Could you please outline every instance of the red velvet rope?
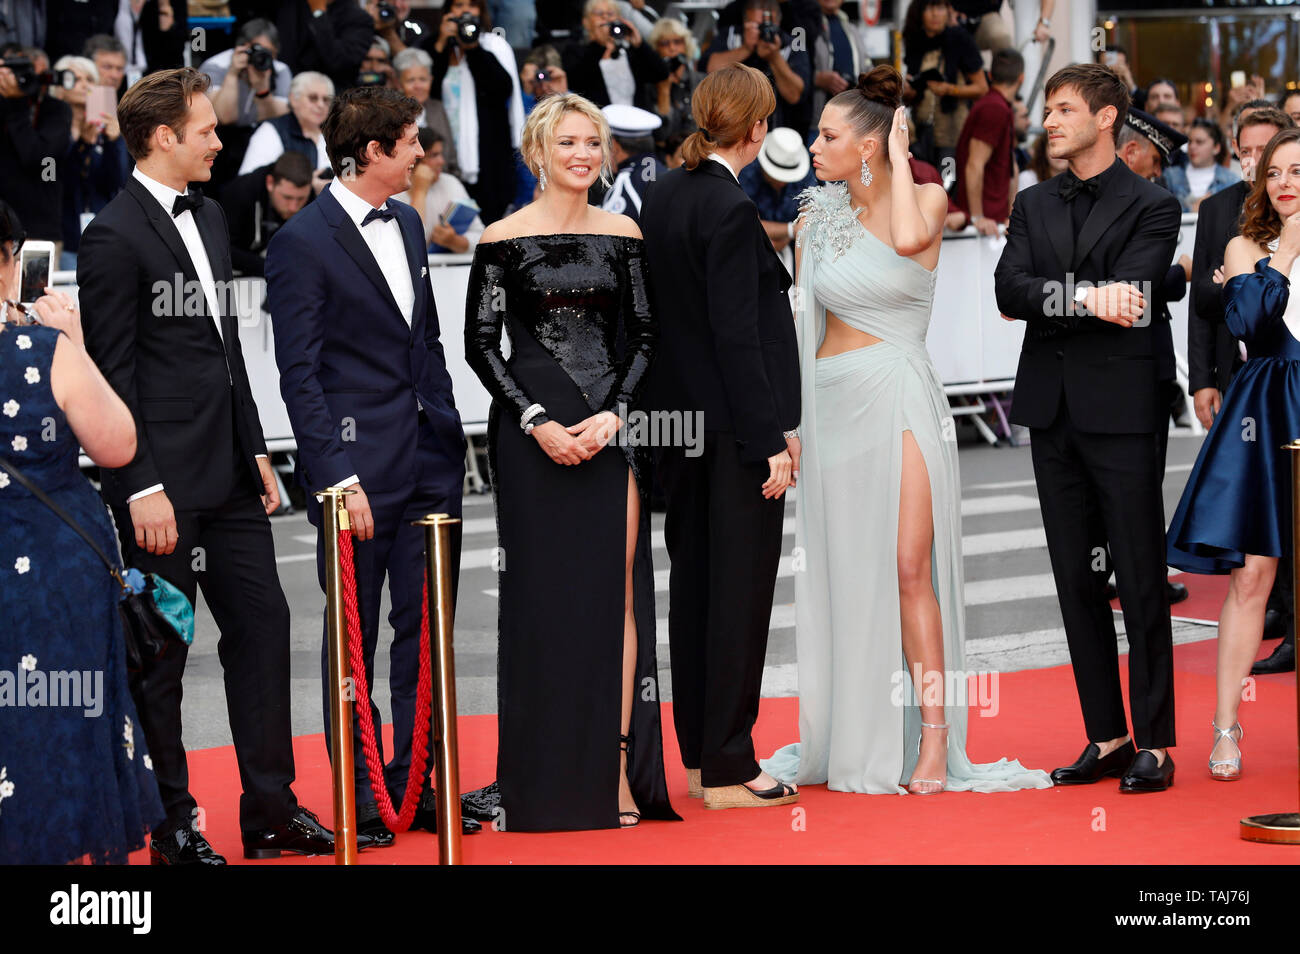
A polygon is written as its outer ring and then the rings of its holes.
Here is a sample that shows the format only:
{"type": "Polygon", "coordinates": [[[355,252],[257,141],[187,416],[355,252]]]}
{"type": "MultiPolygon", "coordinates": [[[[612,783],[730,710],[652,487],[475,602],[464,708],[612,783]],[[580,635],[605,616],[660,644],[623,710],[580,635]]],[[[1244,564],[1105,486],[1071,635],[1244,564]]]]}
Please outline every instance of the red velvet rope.
{"type": "Polygon", "coordinates": [[[357,599],[352,535],[350,530],[340,530],[340,558],[342,573],[343,601],[348,637],[350,664],[356,690],[354,707],[360,724],[363,748],[372,791],[375,796],[381,820],[392,831],[408,831],[418,806],[427,758],[432,698],[432,687],[428,606],[428,585],[425,581],[421,606],[421,626],[417,694],[410,769],[400,813],[395,812],[383,773],[383,763],[377,745],[365,665],[357,599]]]}

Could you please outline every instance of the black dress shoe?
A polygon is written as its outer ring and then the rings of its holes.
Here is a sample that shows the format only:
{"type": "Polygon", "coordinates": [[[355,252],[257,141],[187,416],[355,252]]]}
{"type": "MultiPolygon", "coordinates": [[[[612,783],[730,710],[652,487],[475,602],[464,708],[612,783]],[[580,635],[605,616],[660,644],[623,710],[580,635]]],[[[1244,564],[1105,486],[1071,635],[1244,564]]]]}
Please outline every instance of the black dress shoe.
{"type": "Polygon", "coordinates": [[[500,791],[498,782],[494,781],[487,786],[461,795],[462,815],[484,822],[489,822],[496,819],[500,803],[500,791]]]}
{"type": "Polygon", "coordinates": [[[1155,754],[1148,750],[1140,750],[1127,770],[1122,776],[1119,788],[1120,793],[1154,792],[1167,790],[1173,784],[1175,767],[1171,756],[1166,752],[1163,764],[1158,764],[1155,754]]]}
{"type": "MultiPolygon", "coordinates": [[[[308,855],[334,854],[335,840],[332,832],[321,825],[316,815],[300,805],[285,823],[274,828],[242,833],[244,858],[253,859],[277,858],[284,852],[308,855]]],[[[373,840],[367,835],[359,833],[357,839],[358,850],[373,846],[373,840]]]]}
{"type": "Polygon", "coordinates": [[[1132,762],[1136,751],[1131,740],[1121,745],[1106,756],[1100,758],[1100,750],[1098,744],[1090,742],[1078,759],[1071,765],[1054,769],[1050,774],[1055,785],[1087,784],[1094,783],[1105,777],[1115,777],[1123,775],[1132,762]]]}
{"type": "Polygon", "coordinates": [[[1168,580],[1166,580],[1166,588],[1168,597],[1168,601],[1171,605],[1187,599],[1189,595],[1188,587],[1184,584],[1168,580]]]}
{"type": "Polygon", "coordinates": [[[1284,639],[1269,656],[1254,663],[1251,669],[1252,675],[1285,673],[1294,671],[1296,667],[1295,658],[1295,645],[1293,639],[1284,639]]]}
{"type": "Polygon", "coordinates": [[[187,827],[182,827],[163,837],[150,836],[150,865],[227,865],[225,858],[216,852],[200,833],[187,827]]]}
{"type": "MultiPolygon", "coordinates": [[[[428,789],[422,793],[420,802],[411,825],[411,830],[419,829],[437,834],[437,822],[436,797],[433,789],[428,789]]],[[[481,824],[473,818],[462,816],[462,835],[468,835],[480,832],[482,828],[481,824]]]]}
{"type": "Polygon", "coordinates": [[[372,803],[362,803],[357,806],[357,826],[358,836],[366,836],[371,839],[373,847],[381,848],[391,846],[395,840],[395,834],[384,823],[380,815],[377,805],[372,803]]]}
{"type": "Polygon", "coordinates": [[[1293,634],[1293,622],[1284,614],[1274,609],[1266,609],[1263,634],[1263,639],[1270,639],[1285,638],[1293,634]]]}

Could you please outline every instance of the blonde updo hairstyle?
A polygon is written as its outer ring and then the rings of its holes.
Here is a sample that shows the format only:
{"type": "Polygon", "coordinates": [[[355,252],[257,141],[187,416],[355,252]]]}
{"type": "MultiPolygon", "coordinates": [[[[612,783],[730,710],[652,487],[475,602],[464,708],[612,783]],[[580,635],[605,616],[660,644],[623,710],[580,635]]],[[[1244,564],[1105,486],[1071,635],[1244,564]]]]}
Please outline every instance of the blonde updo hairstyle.
{"type": "Polygon", "coordinates": [[[610,128],[602,111],[591,101],[573,92],[548,96],[540,100],[529,115],[522,131],[520,153],[530,172],[540,180],[540,170],[548,166],[557,128],[568,113],[576,112],[590,120],[596,128],[601,144],[600,180],[608,188],[612,182],[612,144],[610,128]]]}
{"type": "Polygon", "coordinates": [[[771,82],[758,70],[740,63],[734,63],[704,77],[692,95],[692,114],[698,129],[683,141],[681,151],[686,168],[693,169],[711,153],[721,148],[729,148],[745,140],[754,124],[775,112],[776,102],[771,82]]]}

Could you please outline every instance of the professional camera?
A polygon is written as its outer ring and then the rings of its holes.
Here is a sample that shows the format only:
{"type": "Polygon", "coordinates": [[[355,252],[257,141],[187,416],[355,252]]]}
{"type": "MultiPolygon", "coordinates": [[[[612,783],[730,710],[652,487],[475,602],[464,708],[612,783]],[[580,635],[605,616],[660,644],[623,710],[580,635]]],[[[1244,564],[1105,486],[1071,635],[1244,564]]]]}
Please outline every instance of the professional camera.
{"type": "Polygon", "coordinates": [[[619,49],[627,49],[630,45],[630,28],[622,21],[616,20],[609,23],[608,27],[608,31],[610,38],[619,49]]]}
{"type": "Polygon", "coordinates": [[[252,44],[247,50],[249,66],[260,72],[267,72],[273,68],[274,60],[274,55],[271,50],[258,44],[252,44]]]}
{"type": "Polygon", "coordinates": [[[385,2],[379,2],[377,8],[378,18],[383,23],[389,23],[396,19],[397,15],[396,9],[391,3],[385,2]]]}
{"type": "Polygon", "coordinates": [[[763,42],[776,44],[780,44],[780,31],[778,25],[772,22],[770,13],[764,12],[764,19],[759,25],[759,39],[763,42]]]}
{"type": "Polygon", "coordinates": [[[669,72],[671,74],[681,67],[686,66],[688,62],[687,57],[683,54],[678,54],[664,60],[665,66],[669,72]]]}
{"type": "Polygon", "coordinates": [[[469,45],[477,42],[481,28],[481,21],[476,15],[466,12],[453,19],[457,26],[457,37],[461,45],[469,45]]]}
{"type": "Polygon", "coordinates": [[[36,72],[30,58],[18,56],[4,58],[1,65],[13,73],[20,91],[25,97],[35,97],[43,88],[51,86],[60,86],[65,89],[72,89],[77,83],[76,75],[70,70],[36,72]]]}

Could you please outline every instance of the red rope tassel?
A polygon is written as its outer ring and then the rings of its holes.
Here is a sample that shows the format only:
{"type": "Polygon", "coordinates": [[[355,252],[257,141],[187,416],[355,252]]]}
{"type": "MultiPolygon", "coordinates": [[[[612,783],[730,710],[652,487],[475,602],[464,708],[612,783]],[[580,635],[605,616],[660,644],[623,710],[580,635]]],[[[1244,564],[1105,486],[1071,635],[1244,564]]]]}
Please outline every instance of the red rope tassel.
{"type": "Polygon", "coordinates": [[[352,535],[350,530],[340,530],[340,547],[344,609],[348,634],[348,648],[351,670],[357,692],[355,709],[360,723],[363,748],[371,786],[382,821],[392,831],[407,831],[417,810],[427,758],[432,701],[432,688],[427,579],[424,586],[421,608],[421,626],[416,710],[412,743],[412,757],[400,813],[395,812],[383,773],[383,765],[376,740],[365,665],[357,599],[352,535]]]}

